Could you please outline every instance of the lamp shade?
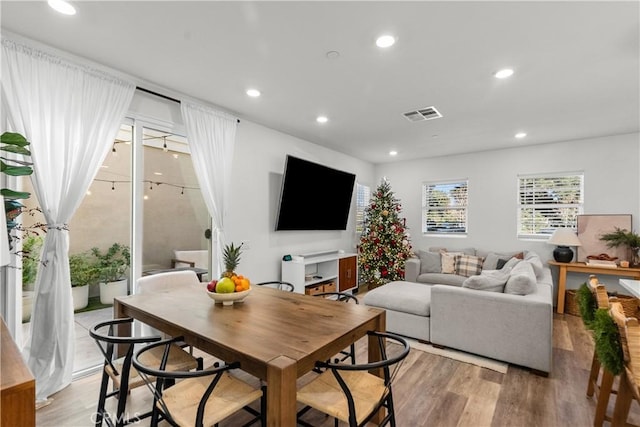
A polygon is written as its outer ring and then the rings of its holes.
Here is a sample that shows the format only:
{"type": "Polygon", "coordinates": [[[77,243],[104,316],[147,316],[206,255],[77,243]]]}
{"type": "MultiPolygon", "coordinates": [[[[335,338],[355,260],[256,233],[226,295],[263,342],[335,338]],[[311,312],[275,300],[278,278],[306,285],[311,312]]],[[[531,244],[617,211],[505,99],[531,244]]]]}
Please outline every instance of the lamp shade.
{"type": "Polygon", "coordinates": [[[0,200],[2,208],[2,212],[0,216],[0,266],[7,266],[10,262],[9,244],[6,223],[6,215],[4,209],[4,200],[2,196],[0,196],[0,200]]]}
{"type": "Polygon", "coordinates": [[[547,242],[547,243],[552,244],[558,246],[581,246],[581,243],[574,230],[567,228],[557,228],[547,242]]]}

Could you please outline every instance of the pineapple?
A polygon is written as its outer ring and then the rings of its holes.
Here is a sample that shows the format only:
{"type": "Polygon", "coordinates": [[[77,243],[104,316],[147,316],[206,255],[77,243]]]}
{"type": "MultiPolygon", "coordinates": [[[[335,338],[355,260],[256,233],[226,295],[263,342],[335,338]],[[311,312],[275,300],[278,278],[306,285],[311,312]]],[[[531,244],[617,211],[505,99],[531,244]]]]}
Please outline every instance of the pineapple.
{"type": "Polygon", "coordinates": [[[230,245],[226,245],[223,252],[223,256],[225,268],[225,271],[222,276],[230,278],[236,274],[235,271],[240,261],[240,256],[242,252],[242,243],[236,248],[232,242],[230,245]]]}

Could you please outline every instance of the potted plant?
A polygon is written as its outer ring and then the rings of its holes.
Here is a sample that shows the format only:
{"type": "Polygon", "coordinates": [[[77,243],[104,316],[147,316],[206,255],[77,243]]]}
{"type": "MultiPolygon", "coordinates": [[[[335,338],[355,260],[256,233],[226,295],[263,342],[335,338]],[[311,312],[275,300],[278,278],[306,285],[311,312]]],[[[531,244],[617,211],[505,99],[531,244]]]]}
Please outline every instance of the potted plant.
{"type": "Polygon", "coordinates": [[[90,254],[86,253],[74,254],[69,256],[70,277],[74,307],[74,311],[84,308],[88,305],[89,285],[97,283],[98,277],[98,271],[91,259],[90,254]]]}
{"type": "Polygon", "coordinates": [[[105,253],[95,247],[90,250],[95,259],[94,266],[96,267],[100,284],[100,300],[102,304],[113,304],[113,298],[119,296],[126,296],[128,288],[126,274],[130,265],[130,254],[129,247],[115,242],[105,253]]]}
{"type": "Polygon", "coordinates": [[[636,234],[636,233],[615,227],[615,232],[606,233],[600,236],[600,240],[606,242],[607,246],[610,248],[622,246],[627,246],[629,262],[631,267],[636,267],[640,266],[640,257],[639,253],[640,247],[640,235],[636,234]]]}
{"type": "Polygon", "coordinates": [[[36,235],[28,235],[23,241],[21,254],[22,262],[22,322],[28,322],[31,316],[34,294],[34,285],[36,280],[43,242],[43,237],[36,235]]]}

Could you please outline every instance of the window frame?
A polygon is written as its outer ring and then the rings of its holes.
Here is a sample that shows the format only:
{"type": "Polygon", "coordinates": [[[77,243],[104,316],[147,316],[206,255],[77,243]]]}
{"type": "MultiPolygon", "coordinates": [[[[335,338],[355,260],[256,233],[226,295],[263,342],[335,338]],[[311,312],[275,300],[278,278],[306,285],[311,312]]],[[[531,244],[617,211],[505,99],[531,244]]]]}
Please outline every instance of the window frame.
{"type": "MultiPolygon", "coordinates": [[[[517,176],[516,189],[516,234],[518,239],[541,240],[545,240],[549,238],[555,229],[561,227],[566,228],[577,229],[577,216],[584,213],[584,171],[567,171],[563,172],[544,173],[528,174],[521,174],[517,176]],[[529,184],[523,187],[523,180],[546,180],[553,179],[558,180],[564,178],[579,178],[578,188],[569,188],[569,190],[578,190],[578,202],[574,203],[523,203],[521,195],[524,188],[530,187],[532,192],[539,191],[544,191],[548,193],[563,188],[559,187],[535,185],[537,183],[529,184]],[[572,209],[576,209],[572,219],[566,219],[562,220],[561,215],[557,216],[557,220],[553,221],[554,217],[550,217],[555,224],[548,224],[544,232],[524,232],[523,227],[523,209],[543,209],[547,210],[552,209],[559,209],[563,210],[572,209]]],[[[535,218],[533,221],[535,227],[535,218]]]]}
{"type": "MultiPolygon", "coordinates": [[[[432,181],[426,181],[422,182],[421,221],[421,230],[423,235],[428,235],[460,236],[464,237],[468,235],[469,231],[469,178],[461,178],[457,179],[432,181]],[[440,207],[434,206],[428,206],[427,197],[429,187],[454,187],[457,185],[464,185],[466,192],[465,196],[466,204],[462,205],[449,205],[440,207]],[[429,230],[427,219],[429,211],[443,211],[445,210],[458,210],[463,212],[462,216],[464,217],[463,225],[463,230],[458,230],[458,226],[450,230],[445,229],[433,230],[429,230]]],[[[463,223],[459,221],[458,225],[463,223]]]]}
{"type": "Polygon", "coordinates": [[[364,231],[364,226],[366,222],[366,210],[370,204],[372,191],[370,186],[356,182],[356,195],[355,200],[356,200],[355,223],[355,231],[357,235],[361,235],[364,231]],[[364,199],[361,204],[360,196],[361,190],[366,194],[363,194],[364,199]]]}

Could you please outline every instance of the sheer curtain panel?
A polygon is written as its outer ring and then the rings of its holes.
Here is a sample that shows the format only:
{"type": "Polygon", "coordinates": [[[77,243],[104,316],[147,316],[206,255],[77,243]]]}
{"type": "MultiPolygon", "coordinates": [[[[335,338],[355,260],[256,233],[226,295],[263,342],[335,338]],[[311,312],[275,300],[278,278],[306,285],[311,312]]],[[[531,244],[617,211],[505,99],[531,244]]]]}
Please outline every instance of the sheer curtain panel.
{"type": "Polygon", "coordinates": [[[30,336],[25,351],[28,364],[36,379],[36,398],[40,401],[71,383],[74,354],[74,322],[68,262],[69,237],[67,224],[80,203],[110,148],[135,90],[135,85],[89,67],[75,64],[64,59],[4,37],[2,41],[2,100],[11,130],[23,134],[31,143],[33,169],[32,182],[35,194],[48,225],[41,262],[36,282],[30,336]]]}
{"type": "Polygon", "coordinates": [[[215,248],[216,259],[210,277],[214,278],[219,277],[223,270],[222,254],[224,242],[224,214],[229,202],[229,197],[233,154],[237,124],[237,118],[225,113],[216,111],[208,107],[188,102],[182,100],[181,108],[192,160],[203,198],[207,207],[213,223],[212,237],[215,248]]]}

